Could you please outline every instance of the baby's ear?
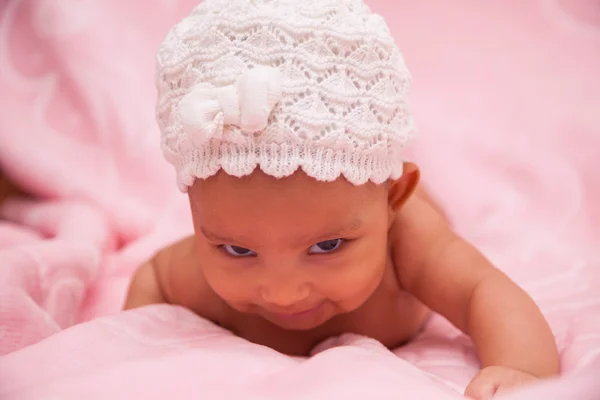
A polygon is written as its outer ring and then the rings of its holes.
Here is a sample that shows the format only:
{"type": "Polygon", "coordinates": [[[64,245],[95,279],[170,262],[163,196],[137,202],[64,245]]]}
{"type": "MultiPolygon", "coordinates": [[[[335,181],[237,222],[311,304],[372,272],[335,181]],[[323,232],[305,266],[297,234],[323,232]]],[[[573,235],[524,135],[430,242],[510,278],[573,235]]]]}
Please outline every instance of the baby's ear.
{"type": "Polygon", "coordinates": [[[405,162],[403,168],[403,174],[399,179],[390,181],[390,184],[388,198],[390,208],[394,211],[398,210],[414,192],[420,179],[420,169],[413,163],[405,162]]]}

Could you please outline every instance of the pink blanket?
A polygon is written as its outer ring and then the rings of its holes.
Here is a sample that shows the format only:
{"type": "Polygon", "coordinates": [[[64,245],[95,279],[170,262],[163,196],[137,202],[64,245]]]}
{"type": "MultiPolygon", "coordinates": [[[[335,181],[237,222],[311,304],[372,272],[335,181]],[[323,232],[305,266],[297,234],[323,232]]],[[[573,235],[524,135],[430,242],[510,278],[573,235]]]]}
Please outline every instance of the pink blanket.
{"type": "MultiPolygon", "coordinates": [[[[154,115],[153,54],[170,25],[190,10],[194,0],[87,0],[13,0],[0,2],[0,164],[13,179],[46,201],[13,201],[4,206],[0,232],[0,399],[203,398],[345,398],[457,399],[478,367],[471,341],[437,316],[414,342],[391,353],[374,341],[350,335],[324,343],[310,359],[294,359],[237,338],[185,310],[165,305],[118,313],[129,278],[135,267],[160,247],[192,231],[185,198],[177,192],[172,171],[161,158],[154,115]]],[[[600,399],[600,195],[599,153],[600,135],[600,3],[596,0],[385,1],[373,0],[369,4],[387,17],[414,75],[414,104],[422,135],[413,153],[422,166],[426,182],[448,210],[460,231],[534,296],[549,320],[559,344],[564,375],[560,379],[516,392],[509,399],[600,399]]]]}

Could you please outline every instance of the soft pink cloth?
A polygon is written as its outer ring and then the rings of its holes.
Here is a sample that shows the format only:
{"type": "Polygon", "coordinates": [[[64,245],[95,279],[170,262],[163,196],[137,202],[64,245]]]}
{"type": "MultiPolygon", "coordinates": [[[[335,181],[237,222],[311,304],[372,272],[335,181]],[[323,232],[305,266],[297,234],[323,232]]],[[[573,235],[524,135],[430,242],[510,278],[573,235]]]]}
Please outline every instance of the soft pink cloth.
{"type": "MultiPolygon", "coordinates": [[[[309,360],[286,357],[266,348],[252,345],[177,307],[155,306],[118,314],[131,272],[158,248],[192,231],[186,200],[175,188],[173,172],[161,158],[154,116],[153,53],[169,26],[191,9],[193,1],[77,0],[13,0],[0,2],[0,161],[4,170],[27,189],[49,200],[8,203],[2,213],[9,220],[0,224],[0,355],[0,399],[184,398],[367,398],[456,399],[478,368],[472,343],[438,316],[414,342],[392,353],[373,341],[352,335],[330,340],[309,360]]],[[[600,3],[596,0],[383,1],[372,0],[371,5],[388,18],[414,76],[414,104],[422,135],[413,152],[422,167],[427,184],[448,210],[458,229],[535,297],[551,324],[559,344],[565,377],[521,391],[507,399],[599,399],[600,340],[600,176],[598,172],[600,136],[600,3]]]]}

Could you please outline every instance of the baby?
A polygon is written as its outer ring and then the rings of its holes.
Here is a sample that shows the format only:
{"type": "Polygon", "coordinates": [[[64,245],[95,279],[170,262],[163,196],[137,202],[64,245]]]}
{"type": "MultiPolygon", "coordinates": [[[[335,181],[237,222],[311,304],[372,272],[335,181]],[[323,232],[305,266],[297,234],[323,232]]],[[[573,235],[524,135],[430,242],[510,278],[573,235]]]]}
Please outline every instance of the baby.
{"type": "Polygon", "coordinates": [[[394,349],[416,336],[431,310],[440,314],[473,339],[483,368],[466,388],[466,395],[479,399],[559,372],[557,348],[549,326],[532,299],[474,248],[454,232],[442,212],[419,185],[419,168],[404,158],[402,150],[415,134],[408,103],[410,76],[385,22],[358,0],[206,0],[170,32],[158,52],[158,115],[165,158],[176,168],[179,189],[188,194],[196,234],[164,249],[135,273],[124,308],[128,309],[164,302],[185,307],[246,339],[290,355],[308,355],[313,347],[325,339],[348,332],[369,336],[394,349]]]}

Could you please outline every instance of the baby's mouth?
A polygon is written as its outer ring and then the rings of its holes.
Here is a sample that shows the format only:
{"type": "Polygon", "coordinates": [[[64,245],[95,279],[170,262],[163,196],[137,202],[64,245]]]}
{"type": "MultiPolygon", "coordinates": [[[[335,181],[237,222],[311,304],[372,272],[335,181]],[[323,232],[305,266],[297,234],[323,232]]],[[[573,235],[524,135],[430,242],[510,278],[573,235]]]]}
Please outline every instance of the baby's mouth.
{"type": "Polygon", "coordinates": [[[314,314],[322,308],[324,304],[324,301],[310,308],[302,310],[286,312],[272,312],[267,310],[270,314],[280,319],[290,320],[291,319],[297,319],[310,316],[314,314]]]}

